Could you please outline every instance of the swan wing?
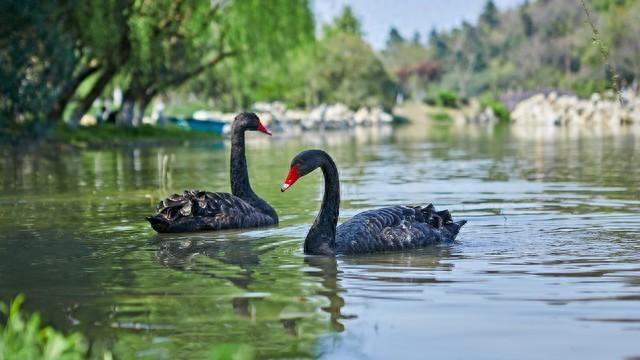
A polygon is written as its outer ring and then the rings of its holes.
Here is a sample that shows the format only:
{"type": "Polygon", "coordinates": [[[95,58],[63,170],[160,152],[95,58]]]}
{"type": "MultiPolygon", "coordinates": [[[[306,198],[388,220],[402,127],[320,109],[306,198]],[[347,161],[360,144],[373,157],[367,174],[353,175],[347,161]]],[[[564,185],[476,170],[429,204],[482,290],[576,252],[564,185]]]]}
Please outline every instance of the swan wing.
{"type": "Polygon", "coordinates": [[[155,230],[159,232],[175,232],[240,228],[268,225],[272,223],[272,219],[244,200],[238,197],[228,193],[193,190],[187,190],[182,194],[175,194],[161,201],[157,207],[157,214],[152,217],[148,218],[155,230]]]}
{"type": "Polygon", "coordinates": [[[396,206],[366,211],[358,214],[338,227],[336,235],[336,250],[340,253],[362,253],[410,249],[454,240],[460,228],[466,222],[462,221],[455,223],[447,210],[438,212],[431,204],[425,207],[415,206],[396,206]]]}

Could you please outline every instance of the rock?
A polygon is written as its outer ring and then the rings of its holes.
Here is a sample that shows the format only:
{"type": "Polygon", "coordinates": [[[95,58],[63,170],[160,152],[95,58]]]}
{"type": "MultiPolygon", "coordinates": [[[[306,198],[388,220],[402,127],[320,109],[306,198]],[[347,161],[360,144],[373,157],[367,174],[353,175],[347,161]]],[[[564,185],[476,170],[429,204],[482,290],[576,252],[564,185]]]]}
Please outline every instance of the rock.
{"type": "Polygon", "coordinates": [[[307,111],[303,110],[287,110],[285,114],[285,118],[286,118],[288,123],[291,124],[299,125],[303,120],[308,118],[311,114],[307,111]]]}
{"type": "Polygon", "coordinates": [[[97,124],[97,122],[96,117],[90,114],[84,114],[80,120],[79,124],[82,126],[92,126],[97,124]]]}
{"type": "Polygon", "coordinates": [[[327,104],[321,104],[315,108],[310,111],[308,117],[301,120],[301,126],[306,130],[317,129],[324,123],[326,110],[327,110],[327,104]]]}
{"type": "Polygon", "coordinates": [[[325,128],[334,129],[338,129],[347,128],[353,126],[353,121],[354,113],[345,105],[341,103],[337,103],[327,107],[324,116],[324,124],[325,128]]]}
{"type": "Polygon", "coordinates": [[[369,109],[365,107],[363,107],[359,109],[358,110],[353,116],[355,124],[360,125],[368,125],[370,121],[370,118],[369,109]]]}
{"type": "MultiPolygon", "coordinates": [[[[340,103],[332,104],[321,104],[310,110],[288,109],[284,103],[278,102],[258,102],[253,105],[252,109],[270,130],[294,133],[302,131],[324,129],[330,130],[335,129],[346,129],[358,126],[368,126],[376,124],[392,124],[394,117],[379,107],[371,109],[362,107],[355,113],[344,104],[340,103]]],[[[193,117],[199,119],[217,119],[231,122],[236,114],[201,110],[194,113],[193,117]]]]}
{"type": "Polygon", "coordinates": [[[370,123],[378,125],[379,124],[391,124],[393,121],[393,117],[392,115],[385,112],[382,108],[378,107],[379,108],[374,108],[371,110],[369,118],[370,118],[370,123]]]}
{"type": "Polygon", "coordinates": [[[539,126],[549,126],[600,129],[605,133],[618,132],[617,127],[638,124],[640,120],[640,98],[635,94],[624,93],[626,100],[621,102],[614,96],[610,98],[596,94],[592,94],[589,99],[580,99],[572,95],[558,95],[551,93],[547,96],[539,94],[519,102],[511,114],[514,126],[530,127],[539,126]]]}
{"type": "Polygon", "coordinates": [[[467,118],[467,123],[471,123],[479,125],[487,125],[492,126],[498,123],[499,121],[498,117],[495,114],[492,108],[487,107],[481,112],[473,116],[467,118]]]}

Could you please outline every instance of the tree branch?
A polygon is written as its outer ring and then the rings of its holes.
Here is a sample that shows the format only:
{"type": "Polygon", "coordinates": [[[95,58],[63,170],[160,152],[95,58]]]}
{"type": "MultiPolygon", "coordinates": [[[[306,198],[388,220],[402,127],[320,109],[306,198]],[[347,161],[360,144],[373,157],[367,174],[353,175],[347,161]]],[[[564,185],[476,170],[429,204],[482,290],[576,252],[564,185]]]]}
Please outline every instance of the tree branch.
{"type": "Polygon", "coordinates": [[[150,87],[145,93],[145,97],[152,97],[156,95],[161,91],[168,88],[173,87],[179,86],[188,80],[198,75],[207,69],[216,65],[226,58],[234,55],[238,52],[234,50],[233,51],[221,52],[216,57],[205,63],[201,64],[190,71],[178,74],[172,78],[154,87],[150,87]]]}

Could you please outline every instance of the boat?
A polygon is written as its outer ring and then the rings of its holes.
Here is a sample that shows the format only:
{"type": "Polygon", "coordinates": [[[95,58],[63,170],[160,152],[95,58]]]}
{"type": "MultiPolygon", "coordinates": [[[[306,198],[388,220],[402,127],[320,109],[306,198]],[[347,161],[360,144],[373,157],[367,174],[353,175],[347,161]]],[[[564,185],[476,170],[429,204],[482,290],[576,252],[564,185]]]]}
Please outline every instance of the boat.
{"type": "Polygon", "coordinates": [[[204,119],[198,118],[198,119],[191,117],[186,118],[170,117],[170,122],[182,128],[192,131],[207,133],[211,133],[221,135],[225,133],[229,125],[227,121],[211,118],[204,119]]]}

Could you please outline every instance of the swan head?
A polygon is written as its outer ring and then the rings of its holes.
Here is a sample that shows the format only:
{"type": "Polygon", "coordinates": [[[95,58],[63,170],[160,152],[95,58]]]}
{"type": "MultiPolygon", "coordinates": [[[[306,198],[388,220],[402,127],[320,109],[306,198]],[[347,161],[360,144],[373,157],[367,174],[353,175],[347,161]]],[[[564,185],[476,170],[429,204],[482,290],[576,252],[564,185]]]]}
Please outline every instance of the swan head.
{"type": "Polygon", "coordinates": [[[284,192],[296,182],[300,178],[312,172],[323,164],[329,156],[327,153],[321,150],[307,150],[298,154],[292,159],[289,172],[281,187],[281,191],[284,192]]]}
{"type": "Polygon", "coordinates": [[[272,135],[270,131],[263,125],[258,117],[255,113],[249,112],[242,112],[235,116],[232,126],[235,128],[238,128],[244,130],[260,131],[268,135],[272,135]]]}

